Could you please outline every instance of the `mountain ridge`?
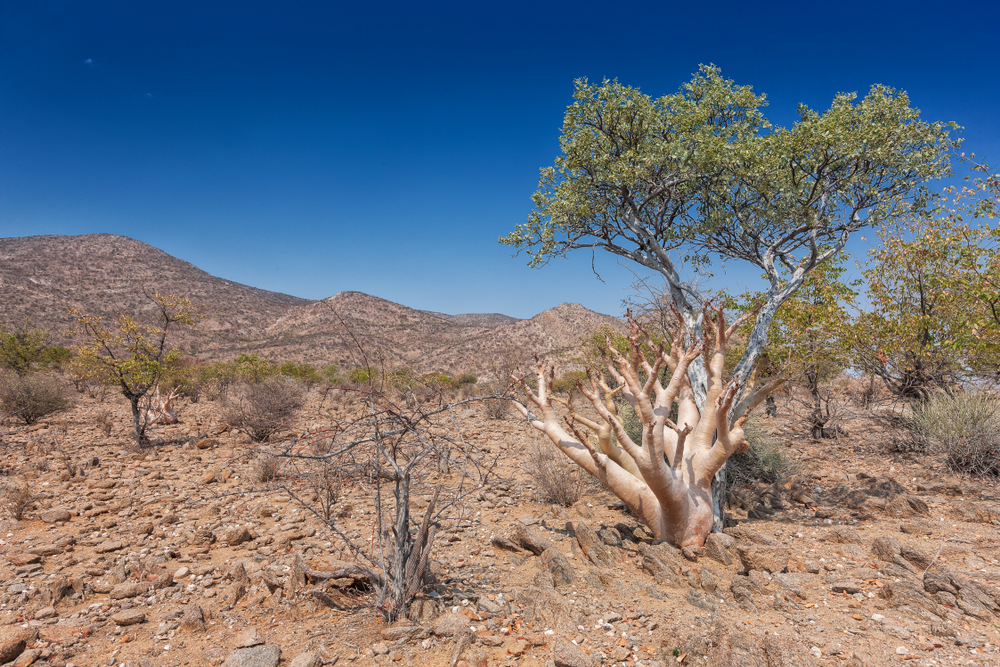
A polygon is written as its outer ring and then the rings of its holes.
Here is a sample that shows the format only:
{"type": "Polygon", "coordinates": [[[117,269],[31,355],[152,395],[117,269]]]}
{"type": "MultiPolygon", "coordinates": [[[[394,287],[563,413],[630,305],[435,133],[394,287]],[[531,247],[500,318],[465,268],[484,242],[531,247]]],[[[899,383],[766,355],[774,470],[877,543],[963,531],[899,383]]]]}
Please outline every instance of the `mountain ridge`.
{"type": "Polygon", "coordinates": [[[149,311],[149,305],[140,288],[186,296],[209,315],[196,329],[180,331],[173,342],[184,350],[206,359],[226,359],[241,353],[255,353],[280,361],[291,360],[323,365],[333,362],[344,368],[360,365],[362,356],[389,366],[405,365],[419,372],[438,371],[461,372],[486,368],[497,355],[515,355],[526,359],[536,354],[550,354],[573,346],[582,336],[601,326],[621,327],[620,320],[588,310],[579,304],[561,304],[525,320],[497,313],[448,314],[416,309],[362,292],[345,290],[318,301],[265,290],[215,276],[188,262],[134,238],[110,234],[91,234],[75,236],[48,235],[0,238],[0,290],[7,300],[1,318],[8,326],[29,319],[36,325],[53,331],[54,338],[65,344],[73,324],[70,307],[92,314],[149,311]]]}

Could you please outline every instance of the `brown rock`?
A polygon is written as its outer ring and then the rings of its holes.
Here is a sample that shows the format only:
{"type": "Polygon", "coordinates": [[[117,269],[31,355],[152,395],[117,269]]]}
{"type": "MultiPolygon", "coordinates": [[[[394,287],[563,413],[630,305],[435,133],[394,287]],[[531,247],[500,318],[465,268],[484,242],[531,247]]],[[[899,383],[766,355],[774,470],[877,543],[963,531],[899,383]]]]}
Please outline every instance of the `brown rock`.
{"type": "Polygon", "coordinates": [[[214,471],[208,469],[199,479],[199,483],[204,484],[208,484],[214,482],[216,478],[214,471]]]}
{"type": "Polygon", "coordinates": [[[133,608],[133,609],[124,610],[112,615],[111,620],[120,626],[128,626],[146,622],[146,615],[142,610],[133,608]]]}
{"type": "Polygon", "coordinates": [[[610,550],[596,533],[585,523],[581,522],[576,527],[574,532],[578,543],[582,552],[591,562],[600,567],[608,567],[613,565],[614,561],[610,550]]]}
{"type": "Polygon", "coordinates": [[[751,527],[744,525],[738,525],[724,529],[724,533],[737,539],[746,541],[765,546],[776,546],[780,543],[770,536],[764,535],[751,527]]]}
{"type": "Polygon", "coordinates": [[[120,541],[107,540],[94,547],[94,551],[97,553],[109,553],[114,551],[118,551],[123,549],[125,545],[120,541]]]}
{"type": "Polygon", "coordinates": [[[927,516],[930,511],[928,505],[922,500],[915,496],[907,494],[900,494],[892,499],[886,506],[885,511],[887,515],[897,518],[908,518],[920,515],[927,516]]]}
{"type": "Polygon", "coordinates": [[[180,621],[180,628],[192,632],[203,632],[206,630],[204,610],[198,604],[191,604],[185,608],[180,621]]]}
{"type": "Polygon", "coordinates": [[[679,551],[665,544],[657,545],[648,545],[640,542],[639,551],[642,556],[642,569],[653,577],[658,584],[677,587],[683,583],[678,573],[683,565],[679,551]]]}
{"type": "Polygon", "coordinates": [[[31,564],[40,563],[42,560],[42,555],[34,554],[18,551],[7,553],[7,558],[13,565],[18,567],[31,564]]]}
{"type": "Polygon", "coordinates": [[[555,643],[553,654],[553,660],[556,667],[598,667],[598,662],[593,658],[585,653],[577,646],[565,640],[560,640],[555,643]]]}
{"type": "Polygon", "coordinates": [[[455,613],[447,613],[441,615],[435,622],[432,628],[432,633],[437,636],[455,636],[469,631],[470,622],[468,618],[463,615],[455,613]]]}
{"type": "Polygon", "coordinates": [[[728,552],[727,547],[733,544],[735,540],[732,536],[722,533],[712,533],[706,538],[705,547],[705,552],[707,556],[727,566],[732,564],[732,560],[728,552]]]}
{"type": "Polygon", "coordinates": [[[125,599],[142,595],[148,590],[148,585],[140,582],[125,582],[114,587],[109,594],[112,599],[125,599]]]}
{"type": "Polygon", "coordinates": [[[205,438],[200,440],[196,444],[196,448],[201,450],[205,450],[210,449],[218,445],[218,440],[211,438],[205,438]]]}
{"type": "Polygon", "coordinates": [[[28,644],[34,641],[37,636],[35,631],[14,626],[0,626],[0,665],[14,660],[23,653],[28,644]]]}
{"type": "Polygon", "coordinates": [[[322,667],[323,662],[318,654],[311,652],[306,652],[298,655],[289,663],[289,667],[322,667]]]}
{"type": "Polygon", "coordinates": [[[855,528],[848,526],[840,525],[829,530],[826,535],[827,540],[834,543],[849,544],[862,544],[862,539],[855,528]]]}
{"type": "Polygon", "coordinates": [[[248,529],[242,526],[228,529],[223,534],[221,540],[224,544],[231,546],[236,546],[245,542],[251,541],[253,538],[248,529]]]}
{"type": "Polygon", "coordinates": [[[42,521],[48,523],[60,523],[70,521],[72,517],[71,511],[61,508],[56,508],[42,511],[39,516],[42,521]]]}
{"type": "Polygon", "coordinates": [[[745,571],[759,570],[774,573],[786,571],[791,555],[790,551],[782,547],[757,546],[738,547],[739,556],[745,571]]]}
{"type": "Polygon", "coordinates": [[[551,572],[553,581],[553,586],[558,589],[571,585],[576,578],[575,571],[564,554],[555,547],[550,547],[541,554],[541,560],[544,566],[551,572]]]}
{"type": "Polygon", "coordinates": [[[889,562],[894,562],[896,558],[900,555],[901,548],[899,542],[893,538],[888,536],[880,536],[873,541],[871,548],[872,552],[878,559],[889,562]]]}
{"type": "Polygon", "coordinates": [[[515,528],[511,538],[514,543],[536,555],[540,555],[547,549],[553,546],[552,542],[537,532],[528,528],[522,524],[518,523],[515,528]]]}

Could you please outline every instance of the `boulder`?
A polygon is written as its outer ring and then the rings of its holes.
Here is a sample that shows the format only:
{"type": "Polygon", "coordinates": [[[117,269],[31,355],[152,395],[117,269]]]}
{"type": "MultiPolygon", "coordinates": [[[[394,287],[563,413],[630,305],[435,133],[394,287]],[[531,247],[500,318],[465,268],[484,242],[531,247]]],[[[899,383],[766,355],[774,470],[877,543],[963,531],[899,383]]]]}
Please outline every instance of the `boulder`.
{"type": "Polygon", "coordinates": [[[735,538],[724,533],[712,533],[706,538],[705,547],[705,554],[710,558],[724,565],[732,565],[732,560],[727,549],[735,543],[735,538]]]}
{"type": "Polygon", "coordinates": [[[782,547],[762,546],[738,547],[740,559],[745,571],[749,572],[755,570],[765,571],[771,573],[783,572],[787,568],[791,555],[790,551],[782,547]]]}
{"type": "Polygon", "coordinates": [[[42,521],[46,523],[63,523],[71,520],[72,516],[71,512],[69,510],[62,508],[56,508],[42,511],[39,516],[42,521]]]}
{"type": "Polygon", "coordinates": [[[34,641],[37,636],[35,631],[17,626],[0,626],[0,664],[5,664],[14,660],[24,652],[28,644],[34,641]]]}
{"type": "Polygon", "coordinates": [[[614,565],[614,560],[611,552],[609,548],[598,535],[585,523],[580,522],[575,529],[575,536],[582,552],[592,563],[600,567],[608,567],[614,565]]]}

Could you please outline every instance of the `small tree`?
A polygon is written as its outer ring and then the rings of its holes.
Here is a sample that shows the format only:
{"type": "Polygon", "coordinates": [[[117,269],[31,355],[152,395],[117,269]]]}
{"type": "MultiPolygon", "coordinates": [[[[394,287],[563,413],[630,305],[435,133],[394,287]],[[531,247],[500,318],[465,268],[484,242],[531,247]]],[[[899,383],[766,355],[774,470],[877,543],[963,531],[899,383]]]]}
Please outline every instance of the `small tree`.
{"type": "MultiPolygon", "coordinates": [[[[860,102],[854,94],[837,94],[829,110],[820,114],[801,104],[798,121],[790,128],[772,128],[761,112],[765,99],[723,78],[716,67],[704,67],[679,93],[654,99],[616,81],[597,86],[578,80],[573,103],[567,110],[560,140],[562,150],[553,167],[543,168],[530,219],[500,241],[529,251],[533,267],[578,248],[601,249],[631,260],[662,275],[683,326],[684,341],[673,339],[671,357],[678,366],[690,351],[711,350],[704,359],[697,353],[684,365],[677,391],[691,391],[690,412],[669,427],[663,417],[637,409],[653,443],[684,440],[689,426],[706,452],[697,477],[680,483],[691,492],[680,493],[676,473],[659,461],[649,463],[658,471],[640,492],[633,476],[597,453],[591,461],[586,446],[560,428],[553,412],[532,420],[565,454],[594,471],[603,470],[608,487],[648,521],[656,536],[690,545],[704,540],[713,522],[704,523],[705,503],[721,529],[724,481],[720,474],[710,495],[701,476],[708,470],[718,471],[738,444],[711,445],[732,438],[745,414],[732,406],[749,406],[763,388],[750,383],[777,310],[800,287],[809,273],[842,250],[851,234],[866,226],[882,224],[924,204],[926,181],[949,173],[951,152],[959,144],[949,136],[952,125],[922,122],[905,93],[877,85],[860,102]],[[681,276],[677,255],[703,269],[715,258],[743,260],[761,268],[769,281],[742,354],[728,379],[710,366],[728,351],[729,335],[721,311],[709,308],[709,296],[681,276]],[[659,508],[653,511],[645,504],[655,500],[659,508]]],[[[636,383],[631,400],[652,405],[649,397],[661,390],[636,383]]],[[[534,400],[547,405],[547,390],[541,384],[534,400]]]]}
{"type": "MultiPolygon", "coordinates": [[[[808,421],[813,438],[833,437],[831,423],[834,418],[831,406],[832,394],[825,387],[850,365],[850,340],[852,329],[852,311],[855,306],[857,281],[850,284],[843,282],[843,257],[839,256],[818,267],[807,276],[800,289],[785,302],[777,311],[764,355],[767,363],[758,366],[757,373],[766,372],[770,381],[779,376],[804,388],[807,393],[808,421]]],[[[763,293],[755,292],[743,296],[738,307],[748,309],[763,298],[763,293]]]]}
{"type": "Polygon", "coordinates": [[[142,401],[159,382],[170,360],[178,354],[167,347],[168,336],[177,326],[194,326],[199,316],[189,300],[185,298],[145,293],[155,307],[151,322],[144,323],[132,314],[119,313],[112,324],[108,324],[99,316],[88,315],[76,309],[70,310],[78,322],[77,335],[87,340],[74,348],[76,370],[80,376],[95,379],[116,387],[130,403],[133,420],[133,433],[137,444],[144,445],[147,441],[146,434],[147,426],[142,401]]]}
{"type": "Polygon", "coordinates": [[[0,325],[0,365],[14,371],[20,376],[25,376],[42,362],[47,346],[48,332],[34,328],[30,320],[26,320],[9,332],[5,326],[0,325]]]}
{"type": "Polygon", "coordinates": [[[880,243],[871,249],[866,275],[872,308],[860,316],[852,335],[856,365],[879,379],[894,396],[924,402],[936,388],[948,388],[969,379],[1000,381],[1000,232],[990,224],[1000,207],[1000,176],[990,175],[985,165],[974,166],[983,176],[960,188],[949,188],[950,199],[936,210],[882,226],[878,230],[880,243]]]}

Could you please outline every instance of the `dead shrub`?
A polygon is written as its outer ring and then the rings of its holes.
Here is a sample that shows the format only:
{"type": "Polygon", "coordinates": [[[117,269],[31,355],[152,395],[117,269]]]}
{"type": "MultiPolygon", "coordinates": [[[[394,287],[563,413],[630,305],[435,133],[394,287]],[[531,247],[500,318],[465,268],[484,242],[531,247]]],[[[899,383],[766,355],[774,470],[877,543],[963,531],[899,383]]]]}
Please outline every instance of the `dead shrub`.
{"type": "Polygon", "coordinates": [[[66,387],[55,378],[41,375],[20,376],[9,374],[0,379],[0,410],[9,415],[17,417],[27,425],[33,424],[45,417],[70,408],[73,403],[68,397],[66,387]]]}
{"type": "Polygon", "coordinates": [[[945,455],[948,467],[953,471],[975,475],[1000,475],[1000,404],[991,396],[982,392],[964,392],[942,393],[931,396],[926,402],[915,404],[910,422],[910,430],[912,438],[912,451],[937,452],[945,455]]]}
{"type": "Polygon", "coordinates": [[[279,467],[277,458],[270,455],[265,455],[255,460],[251,469],[251,477],[253,481],[262,484],[269,484],[279,476],[279,467]]]}
{"type": "Polygon", "coordinates": [[[580,499],[583,489],[585,472],[575,466],[559,451],[553,447],[535,443],[530,454],[527,471],[534,481],[540,501],[569,507],[580,499]]]}
{"type": "Polygon", "coordinates": [[[246,433],[253,442],[263,442],[279,431],[285,428],[303,403],[303,391],[297,383],[275,378],[260,383],[245,385],[239,397],[224,413],[224,422],[232,428],[246,433]]]}
{"type": "Polygon", "coordinates": [[[107,437],[111,437],[114,422],[111,412],[107,410],[103,410],[97,414],[94,420],[95,426],[107,437]]]}
{"type": "Polygon", "coordinates": [[[32,486],[25,482],[8,482],[3,486],[2,503],[3,507],[11,517],[17,520],[22,520],[29,509],[33,506],[38,497],[33,492],[32,486]]]}
{"type": "Polygon", "coordinates": [[[510,401],[504,399],[490,398],[483,401],[483,407],[485,416],[489,419],[494,420],[501,420],[506,418],[510,411],[510,401]]]}

